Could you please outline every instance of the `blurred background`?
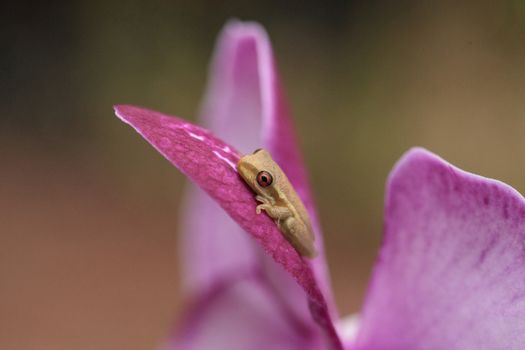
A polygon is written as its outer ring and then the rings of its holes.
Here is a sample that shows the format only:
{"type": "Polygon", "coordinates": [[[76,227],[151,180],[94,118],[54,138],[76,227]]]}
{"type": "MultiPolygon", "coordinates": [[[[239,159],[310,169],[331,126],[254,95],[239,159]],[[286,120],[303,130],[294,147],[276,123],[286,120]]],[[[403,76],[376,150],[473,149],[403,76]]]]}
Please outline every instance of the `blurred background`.
{"type": "Polygon", "coordinates": [[[178,214],[185,180],[183,176],[137,135],[114,117],[111,105],[118,103],[136,104],[195,120],[215,39],[225,21],[233,17],[260,21],[270,34],[299,133],[322,221],[338,307],[343,314],[358,312],[381,237],[384,184],[390,169],[404,152],[415,144],[426,147],[463,169],[505,181],[525,194],[525,18],[525,2],[520,0],[456,2],[400,1],[328,1],[318,4],[295,1],[193,1],[93,1],[13,2],[2,5],[0,76],[0,349],[154,349],[166,336],[183,307],[178,268],[177,245],[178,214]]]}

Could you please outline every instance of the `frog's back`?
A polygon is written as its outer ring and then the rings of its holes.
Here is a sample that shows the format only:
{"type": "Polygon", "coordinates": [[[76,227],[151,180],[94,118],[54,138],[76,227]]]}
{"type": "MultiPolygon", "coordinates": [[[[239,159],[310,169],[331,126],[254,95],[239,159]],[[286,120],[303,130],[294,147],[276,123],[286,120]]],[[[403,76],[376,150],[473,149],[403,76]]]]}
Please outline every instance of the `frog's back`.
{"type": "Polygon", "coordinates": [[[282,185],[278,187],[282,189],[282,194],[285,199],[287,207],[294,212],[296,217],[300,218],[306,227],[312,239],[314,238],[313,234],[312,227],[308,212],[305,207],[304,204],[284,173],[282,173],[283,178],[278,181],[282,181],[282,185]]]}

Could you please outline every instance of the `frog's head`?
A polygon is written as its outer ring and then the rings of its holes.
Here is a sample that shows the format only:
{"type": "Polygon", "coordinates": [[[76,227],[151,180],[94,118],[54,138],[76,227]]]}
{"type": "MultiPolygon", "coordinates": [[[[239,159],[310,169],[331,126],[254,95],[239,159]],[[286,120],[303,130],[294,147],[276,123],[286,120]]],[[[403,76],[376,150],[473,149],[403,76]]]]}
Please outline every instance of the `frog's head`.
{"type": "Polygon", "coordinates": [[[280,169],[267,151],[263,149],[257,149],[254,153],[243,156],[238,162],[237,167],[238,172],[247,184],[258,194],[268,198],[275,195],[275,190],[274,186],[277,180],[276,176],[280,173],[280,169]]]}

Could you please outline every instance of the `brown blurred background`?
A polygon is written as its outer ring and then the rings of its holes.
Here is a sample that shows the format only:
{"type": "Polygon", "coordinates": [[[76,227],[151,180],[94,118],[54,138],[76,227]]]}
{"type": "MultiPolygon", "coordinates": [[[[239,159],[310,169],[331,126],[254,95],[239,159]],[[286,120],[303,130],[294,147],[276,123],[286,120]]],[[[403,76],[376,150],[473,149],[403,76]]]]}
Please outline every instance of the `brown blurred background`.
{"type": "Polygon", "coordinates": [[[270,33],[307,160],[321,216],[338,305],[343,314],[358,311],[381,236],[384,182],[395,161],[411,146],[423,145],[464,169],[503,180],[525,193],[525,4],[522,0],[457,2],[385,1],[328,1],[315,5],[300,1],[261,1],[247,6],[244,1],[129,1],[12,2],[2,5],[0,75],[0,348],[14,350],[154,349],[163,340],[183,306],[179,282],[177,252],[177,223],[184,178],[133,131],[113,117],[112,104],[130,102],[194,120],[204,87],[207,68],[216,35],[229,17],[261,21],[270,33]]]}

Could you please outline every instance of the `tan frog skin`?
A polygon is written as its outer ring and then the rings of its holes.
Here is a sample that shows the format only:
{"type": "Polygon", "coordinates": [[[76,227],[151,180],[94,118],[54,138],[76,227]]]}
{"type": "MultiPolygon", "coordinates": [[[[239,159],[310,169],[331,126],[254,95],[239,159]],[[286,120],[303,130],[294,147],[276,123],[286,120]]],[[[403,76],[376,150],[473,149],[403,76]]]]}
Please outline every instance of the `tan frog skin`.
{"type": "MultiPolygon", "coordinates": [[[[273,219],[284,236],[301,255],[310,258],[314,258],[317,254],[314,245],[314,236],[307,210],[286,176],[282,170],[265,149],[260,149],[251,154],[243,156],[239,161],[237,165],[237,170],[240,175],[256,194],[256,200],[261,203],[257,206],[256,211],[258,215],[263,210],[273,219]],[[262,171],[266,175],[270,175],[272,179],[271,184],[263,186],[258,182],[258,176],[262,171]]],[[[263,178],[266,180],[267,176],[263,178]]]]}

